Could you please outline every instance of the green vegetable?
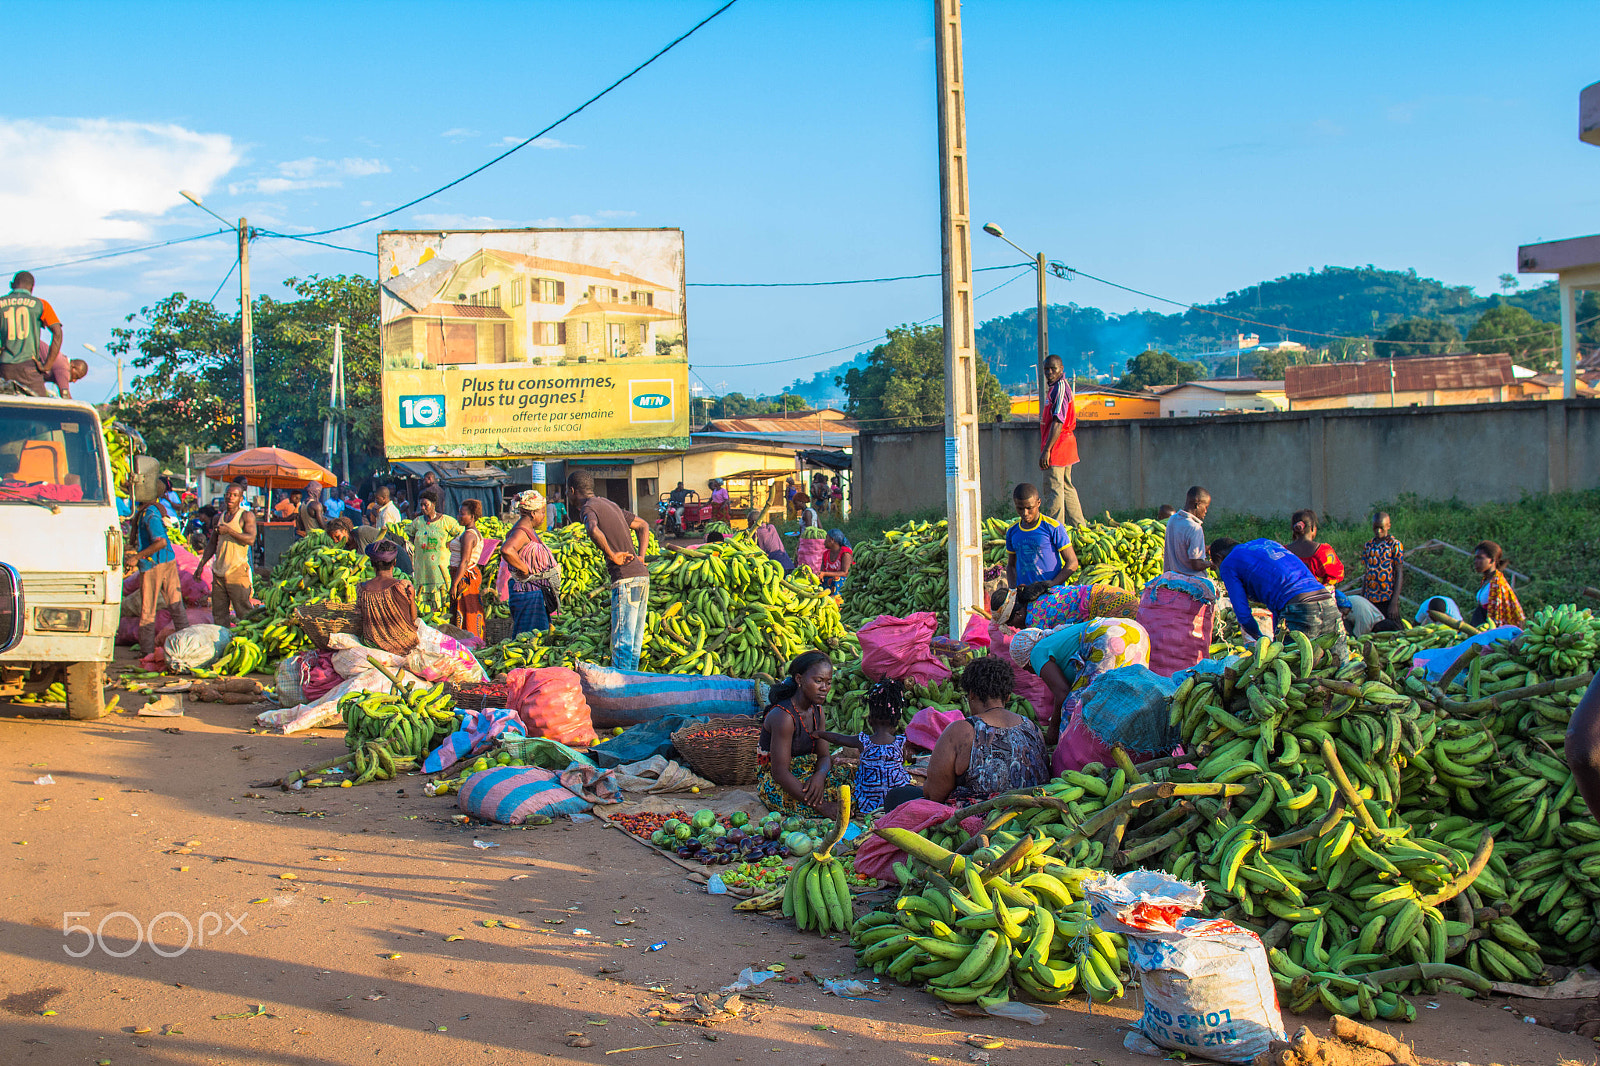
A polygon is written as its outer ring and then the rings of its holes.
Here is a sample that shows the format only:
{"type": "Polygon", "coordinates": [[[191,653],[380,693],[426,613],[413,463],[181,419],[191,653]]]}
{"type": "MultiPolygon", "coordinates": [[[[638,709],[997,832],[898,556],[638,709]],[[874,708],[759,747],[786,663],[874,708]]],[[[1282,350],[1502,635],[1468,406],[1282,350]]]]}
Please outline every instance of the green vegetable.
{"type": "Polygon", "coordinates": [[[692,815],[692,823],[695,828],[703,830],[711,827],[716,821],[716,815],[711,809],[701,809],[692,815]]]}
{"type": "Polygon", "coordinates": [[[806,828],[806,820],[798,816],[789,816],[783,820],[783,828],[786,833],[790,833],[798,831],[804,831],[806,828]]]}
{"type": "Polygon", "coordinates": [[[804,856],[810,854],[814,849],[815,845],[812,839],[804,832],[794,831],[786,835],[783,839],[783,843],[789,850],[792,856],[804,856]]]}
{"type": "Polygon", "coordinates": [[[729,821],[732,826],[742,828],[748,825],[749,821],[748,815],[742,811],[736,811],[730,816],[729,821]]]}
{"type": "Polygon", "coordinates": [[[690,826],[680,822],[673,834],[676,839],[680,841],[688,841],[694,833],[690,826]]]}

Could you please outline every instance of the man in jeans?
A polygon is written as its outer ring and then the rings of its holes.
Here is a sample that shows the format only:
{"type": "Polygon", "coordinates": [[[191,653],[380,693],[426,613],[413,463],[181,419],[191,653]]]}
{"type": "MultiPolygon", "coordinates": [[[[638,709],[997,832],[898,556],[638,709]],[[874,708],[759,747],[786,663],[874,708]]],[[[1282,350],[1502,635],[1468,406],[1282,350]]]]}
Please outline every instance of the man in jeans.
{"type": "Polygon", "coordinates": [[[643,642],[648,608],[648,570],[642,557],[647,549],[649,527],[644,520],[606,499],[595,496],[592,474],[578,468],[570,473],[567,480],[568,507],[577,520],[583,523],[589,535],[606,559],[612,587],[610,628],[611,644],[611,666],[616,669],[637,670],[643,642]]]}
{"type": "Polygon", "coordinates": [[[1056,355],[1049,355],[1045,361],[1046,396],[1040,410],[1041,447],[1039,465],[1044,474],[1043,514],[1060,525],[1085,526],[1086,522],[1077,491],[1073,483],[1071,468],[1080,460],[1075,435],[1076,416],[1072,386],[1065,373],[1063,361],[1056,355]]]}
{"type": "Polygon", "coordinates": [[[138,635],[141,654],[148,657],[155,649],[156,626],[155,622],[159,600],[165,599],[175,630],[188,628],[186,606],[182,596],[175,554],[167,538],[165,526],[159,509],[152,502],[140,505],[133,518],[137,551],[128,553],[140,570],[141,605],[138,635]]]}
{"type": "Polygon", "coordinates": [[[1321,585],[1301,560],[1276,541],[1264,538],[1241,544],[1228,538],[1218,538],[1208,547],[1211,560],[1217,566],[1219,579],[1223,583],[1242,631],[1254,641],[1262,635],[1251,610],[1251,602],[1263,604],[1288,631],[1300,631],[1312,639],[1336,633],[1332,648],[1335,663],[1344,663],[1349,646],[1332,590],[1321,585]]]}

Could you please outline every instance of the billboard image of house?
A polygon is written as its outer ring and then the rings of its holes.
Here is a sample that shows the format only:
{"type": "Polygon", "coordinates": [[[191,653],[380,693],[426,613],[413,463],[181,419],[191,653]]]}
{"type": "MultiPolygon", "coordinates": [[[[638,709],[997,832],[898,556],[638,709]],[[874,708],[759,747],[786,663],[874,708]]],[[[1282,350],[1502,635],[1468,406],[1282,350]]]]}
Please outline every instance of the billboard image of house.
{"type": "Polygon", "coordinates": [[[616,451],[683,446],[687,436],[683,234],[677,229],[565,229],[444,232],[390,231],[379,235],[380,310],[386,452],[392,459],[423,455],[480,456],[616,451]]]}

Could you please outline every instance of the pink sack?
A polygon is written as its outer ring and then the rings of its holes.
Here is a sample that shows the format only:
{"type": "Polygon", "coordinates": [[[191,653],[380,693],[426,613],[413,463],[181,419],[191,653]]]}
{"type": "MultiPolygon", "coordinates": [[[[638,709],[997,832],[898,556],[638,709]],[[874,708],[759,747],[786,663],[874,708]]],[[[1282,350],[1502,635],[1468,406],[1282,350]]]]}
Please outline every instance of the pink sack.
{"type": "Polygon", "coordinates": [[[326,652],[317,652],[312,656],[302,656],[299,665],[299,678],[304,697],[303,703],[315,703],[345,680],[334,667],[332,655],[326,652]]]}
{"type": "Polygon", "coordinates": [[[1215,585],[1205,578],[1166,572],[1148,584],[1142,593],[1135,619],[1149,634],[1151,644],[1149,667],[1155,673],[1168,677],[1181,670],[1191,668],[1209,655],[1217,598],[1215,585]]]}
{"type": "Polygon", "coordinates": [[[909,683],[928,685],[946,680],[952,676],[948,666],[931,651],[930,642],[938,627],[937,617],[929,612],[918,612],[903,619],[885,615],[879,616],[859,629],[863,672],[874,681],[890,677],[909,683]]]}
{"type": "Polygon", "coordinates": [[[906,727],[905,734],[907,743],[931,751],[935,746],[940,735],[952,724],[963,719],[964,715],[959,710],[941,711],[930,706],[917,711],[906,727]]]}
{"type": "MultiPolygon", "coordinates": [[[[1048,686],[1028,668],[1014,665],[1015,676],[1014,691],[1029,701],[1033,708],[1038,722],[1046,723],[1055,713],[1055,700],[1048,686]]],[[[990,654],[1004,657],[1007,662],[1012,662],[1010,651],[1011,638],[1017,631],[1002,623],[990,621],[989,638],[990,654]]]]}
{"type": "Polygon", "coordinates": [[[990,643],[990,620],[985,616],[974,612],[970,618],[961,636],[962,642],[971,645],[988,647],[990,643]]]}
{"type": "MultiPolygon", "coordinates": [[[[957,812],[957,808],[926,799],[915,799],[907,801],[881,817],[874,824],[874,828],[892,827],[908,829],[918,833],[947,819],[957,812]]],[[[853,868],[858,876],[870,876],[882,881],[894,881],[893,864],[905,855],[903,851],[878,835],[869,833],[862,836],[855,852],[853,868]]],[[[971,835],[980,832],[986,822],[982,817],[975,815],[960,820],[960,827],[971,835]]]]}
{"type": "Polygon", "coordinates": [[[508,687],[507,704],[520,715],[528,737],[548,737],[572,747],[584,748],[598,743],[578,674],[575,670],[559,667],[544,668],[517,668],[508,672],[505,679],[508,687]]]}
{"type": "Polygon", "coordinates": [[[815,574],[820,574],[823,566],[823,558],[825,551],[824,540],[820,538],[809,539],[801,538],[797,546],[795,554],[795,561],[797,566],[806,566],[815,574]]]}

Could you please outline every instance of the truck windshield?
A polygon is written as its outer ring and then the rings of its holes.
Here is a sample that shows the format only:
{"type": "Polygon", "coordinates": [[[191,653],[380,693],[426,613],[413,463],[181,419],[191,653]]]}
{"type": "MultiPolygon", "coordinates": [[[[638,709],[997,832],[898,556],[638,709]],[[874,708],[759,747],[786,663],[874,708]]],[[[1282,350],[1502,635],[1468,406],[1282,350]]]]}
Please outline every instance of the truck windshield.
{"type": "Polygon", "coordinates": [[[29,501],[104,504],[108,502],[101,449],[101,430],[92,414],[79,410],[39,406],[0,404],[0,504],[29,501]]]}

